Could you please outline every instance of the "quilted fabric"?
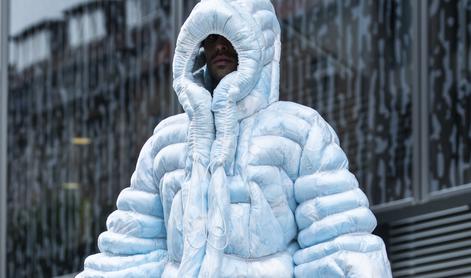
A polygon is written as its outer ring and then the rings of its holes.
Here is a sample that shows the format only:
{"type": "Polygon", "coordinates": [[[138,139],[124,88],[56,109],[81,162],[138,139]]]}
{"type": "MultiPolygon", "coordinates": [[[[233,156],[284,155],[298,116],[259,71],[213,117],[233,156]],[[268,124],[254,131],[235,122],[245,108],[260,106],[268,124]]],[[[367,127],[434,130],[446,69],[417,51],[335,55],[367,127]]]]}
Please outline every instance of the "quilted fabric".
{"type": "Polygon", "coordinates": [[[280,27],[272,5],[269,0],[202,0],[194,9],[182,27],[177,43],[173,65],[174,89],[185,112],[162,121],[142,149],[129,187],[122,191],[117,202],[117,210],[108,217],[107,230],[98,237],[100,253],[86,258],[84,271],[77,277],[380,277],[392,277],[383,241],[370,233],[376,227],[376,219],[368,208],[368,199],[358,187],[358,182],[348,170],[348,163],[333,129],[312,109],[295,103],[278,101],[280,42],[280,27]],[[231,42],[238,55],[238,69],[224,77],[213,91],[210,77],[204,63],[199,63],[202,52],[201,43],[209,34],[221,34],[231,42]]]}

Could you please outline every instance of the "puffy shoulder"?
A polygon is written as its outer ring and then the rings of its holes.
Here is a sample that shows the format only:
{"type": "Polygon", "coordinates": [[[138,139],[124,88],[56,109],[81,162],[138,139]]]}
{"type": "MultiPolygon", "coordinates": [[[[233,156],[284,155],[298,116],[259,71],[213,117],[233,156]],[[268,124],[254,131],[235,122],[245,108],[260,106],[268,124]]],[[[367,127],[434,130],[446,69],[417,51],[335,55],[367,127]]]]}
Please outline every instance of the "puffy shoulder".
{"type": "Polygon", "coordinates": [[[187,127],[189,122],[189,121],[188,117],[186,113],[182,113],[180,114],[179,114],[168,117],[161,121],[159,123],[155,128],[153,134],[155,134],[161,130],[167,127],[177,125],[182,125],[187,127]]]}
{"type": "MultiPolygon", "coordinates": [[[[136,169],[131,178],[131,187],[148,192],[156,192],[158,183],[153,174],[154,170],[153,167],[154,161],[159,154],[158,158],[164,158],[169,161],[174,161],[178,159],[168,159],[176,153],[180,154],[181,152],[173,151],[176,149],[184,149],[187,135],[188,125],[189,122],[186,114],[177,114],[179,115],[172,116],[161,121],[154,130],[153,134],[146,142],[142,148],[137,162],[136,169]]],[[[164,161],[163,159],[159,159],[158,161],[164,161]]]]}
{"type": "Polygon", "coordinates": [[[156,127],[151,138],[153,142],[154,155],[159,151],[167,146],[174,144],[181,143],[185,142],[186,140],[189,122],[188,117],[185,113],[181,113],[167,118],[161,121],[156,127]]]}
{"type": "Polygon", "coordinates": [[[313,129],[317,130],[321,129],[327,131],[317,135],[330,137],[334,136],[334,140],[338,141],[334,131],[320,115],[317,111],[309,107],[297,103],[285,101],[278,101],[273,103],[255,115],[255,122],[252,137],[271,135],[284,137],[296,142],[303,147],[307,142],[309,135],[313,129]]]}

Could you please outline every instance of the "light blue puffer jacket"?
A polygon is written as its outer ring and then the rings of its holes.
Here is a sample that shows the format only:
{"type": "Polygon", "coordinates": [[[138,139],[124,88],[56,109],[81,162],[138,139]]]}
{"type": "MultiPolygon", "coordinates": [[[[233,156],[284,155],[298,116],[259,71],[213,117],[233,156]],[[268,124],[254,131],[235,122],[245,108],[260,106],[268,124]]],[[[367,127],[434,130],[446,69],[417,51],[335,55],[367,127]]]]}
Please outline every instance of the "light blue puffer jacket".
{"type": "Polygon", "coordinates": [[[117,210],[107,218],[107,231],[98,236],[100,254],[89,256],[85,262],[85,270],[77,277],[363,277],[392,277],[383,241],[370,233],[376,226],[375,217],[368,208],[368,203],[355,178],[348,170],[347,158],[341,149],[336,134],[315,110],[295,103],[278,101],[280,42],[280,27],[270,0],[203,0],[194,9],[182,28],[178,40],[173,64],[174,88],[186,113],[171,117],[161,122],[142,149],[129,187],[123,190],[117,200],[117,210]],[[211,81],[204,65],[199,63],[201,54],[200,44],[210,34],[221,34],[231,42],[238,54],[239,63],[237,71],[225,76],[211,95],[211,81]]]}

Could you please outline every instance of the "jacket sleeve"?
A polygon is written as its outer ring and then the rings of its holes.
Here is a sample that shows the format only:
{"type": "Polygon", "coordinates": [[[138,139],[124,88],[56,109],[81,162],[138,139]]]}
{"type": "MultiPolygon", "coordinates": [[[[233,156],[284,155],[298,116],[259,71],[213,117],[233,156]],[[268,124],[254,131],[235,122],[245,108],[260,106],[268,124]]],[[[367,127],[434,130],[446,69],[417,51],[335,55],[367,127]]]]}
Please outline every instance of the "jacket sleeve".
{"type": "Polygon", "coordinates": [[[121,191],[117,200],[117,210],[110,214],[106,222],[107,230],[98,237],[98,246],[101,253],[89,256],[84,262],[84,271],[76,277],[160,277],[167,261],[166,232],[162,205],[159,190],[159,183],[165,172],[182,165],[177,161],[182,152],[177,146],[182,145],[178,142],[184,139],[178,134],[183,133],[178,131],[164,120],[156,129],[153,136],[144,144],[139,156],[135,171],[132,176],[130,186],[121,191]]]}
{"type": "Polygon", "coordinates": [[[364,193],[359,189],[357,181],[353,174],[349,172],[347,159],[339,144],[338,138],[332,128],[319,116],[313,123],[301,155],[299,173],[299,177],[295,180],[294,190],[295,198],[298,204],[295,212],[295,216],[298,227],[298,242],[301,249],[294,254],[295,272],[295,277],[391,277],[391,271],[382,239],[371,234],[376,225],[376,219],[368,207],[368,200],[364,193]]]}

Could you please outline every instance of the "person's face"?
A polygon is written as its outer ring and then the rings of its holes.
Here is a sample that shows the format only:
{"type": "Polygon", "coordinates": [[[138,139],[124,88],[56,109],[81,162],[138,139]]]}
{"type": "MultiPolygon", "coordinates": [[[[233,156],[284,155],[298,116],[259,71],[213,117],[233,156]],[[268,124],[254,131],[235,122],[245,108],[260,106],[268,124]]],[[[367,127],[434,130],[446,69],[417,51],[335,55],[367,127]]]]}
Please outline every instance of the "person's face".
{"type": "Polygon", "coordinates": [[[212,34],[207,37],[202,43],[207,64],[209,71],[215,85],[217,85],[222,78],[228,74],[236,70],[238,65],[238,57],[236,52],[231,44],[227,39],[220,35],[212,34]]]}

